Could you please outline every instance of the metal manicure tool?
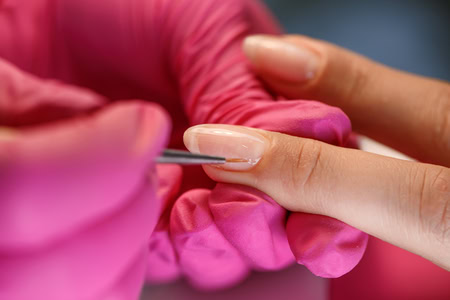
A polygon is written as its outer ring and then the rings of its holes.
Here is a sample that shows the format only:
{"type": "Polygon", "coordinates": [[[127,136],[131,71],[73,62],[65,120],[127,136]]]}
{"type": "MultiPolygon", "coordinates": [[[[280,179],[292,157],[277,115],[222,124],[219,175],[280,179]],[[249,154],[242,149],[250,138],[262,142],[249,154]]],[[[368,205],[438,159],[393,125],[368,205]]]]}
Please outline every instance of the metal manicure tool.
{"type": "Polygon", "coordinates": [[[192,153],[187,151],[167,149],[162,152],[162,154],[156,159],[156,163],[163,164],[175,164],[188,165],[211,164],[219,164],[245,162],[249,162],[245,159],[235,158],[227,158],[223,157],[192,153]]]}

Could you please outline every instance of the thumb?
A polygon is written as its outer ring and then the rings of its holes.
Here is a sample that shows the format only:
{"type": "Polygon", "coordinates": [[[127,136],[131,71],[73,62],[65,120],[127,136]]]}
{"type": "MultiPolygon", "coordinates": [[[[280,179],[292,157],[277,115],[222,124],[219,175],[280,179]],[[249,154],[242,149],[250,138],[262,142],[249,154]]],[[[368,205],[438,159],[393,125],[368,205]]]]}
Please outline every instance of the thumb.
{"type": "Polygon", "coordinates": [[[450,223],[450,199],[448,185],[450,181],[450,170],[443,167],[394,159],[352,149],[341,148],[310,139],[299,138],[277,133],[244,127],[224,125],[198,125],[187,130],[184,137],[185,145],[190,151],[227,157],[231,162],[217,166],[205,166],[205,171],[215,181],[247,185],[258,189],[266,193],[286,209],[326,215],[340,220],[368,233],[423,256],[450,269],[450,239],[448,227],[450,223]]]}

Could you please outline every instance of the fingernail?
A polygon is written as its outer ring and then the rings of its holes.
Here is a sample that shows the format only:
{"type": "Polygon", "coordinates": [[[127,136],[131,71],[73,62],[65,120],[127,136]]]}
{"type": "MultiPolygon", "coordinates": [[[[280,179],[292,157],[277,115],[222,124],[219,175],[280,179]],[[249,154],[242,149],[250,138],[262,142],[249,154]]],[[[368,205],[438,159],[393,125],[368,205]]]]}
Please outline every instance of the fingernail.
{"type": "Polygon", "coordinates": [[[280,38],[260,35],[248,36],[244,41],[243,49],[256,71],[266,73],[284,80],[299,83],[304,82],[313,78],[317,72],[320,59],[318,55],[311,50],[305,47],[281,40],[280,38]]]}
{"type": "Polygon", "coordinates": [[[254,167],[261,159],[264,153],[268,143],[267,139],[253,130],[244,127],[221,125],[200,125],[189,128],[184,135],[184,144],[190,152],[224,157],[235,162],[230,162],[220,165],[212,165],[227,170],[245,171],[254,167]]]}

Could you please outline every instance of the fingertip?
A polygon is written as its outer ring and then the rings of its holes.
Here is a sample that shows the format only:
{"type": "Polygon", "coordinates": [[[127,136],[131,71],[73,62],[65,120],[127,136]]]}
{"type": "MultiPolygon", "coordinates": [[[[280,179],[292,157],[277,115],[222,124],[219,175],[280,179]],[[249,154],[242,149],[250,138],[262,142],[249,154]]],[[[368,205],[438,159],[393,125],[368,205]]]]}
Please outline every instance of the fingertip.
{"type": "MultiPolygon", "coordinates": [[[[128,100],[115,103],[104,109],[101,113],[102,118],[107,118],[109,124],[103,124],[105,130],[115,128],[119,129],[114,120],[121,120],[122,127],[120,129],[132,143],[129,144],[130,152],[134,157],[151,158],[159,154],[164,147],[168,144],[171,128],[171,124],[169,115],[162,107],[157,104],[140,100],[128,100]]],[[[117,139],[116,143],[121,143],[121,139],[117,139]]]]}
{"type": "Polygon", "coordinates": [[[260,35],[253,35],[245,38],[242,45],[242,49],[244,53],[249,60],[254,67],[256,59],[255,54],[258,41],[259,38],[260,40],[260,35]]]}
{"type": "Polygon", "coordinates": [[[147,112],[147,116],[150,121],[158,127],[164,132],[168,133],[170,131],[171,127],[171,120],[170,116],[166,110],[160,105],[156,103],[150,102],[146,102],[142,104],[145,109],[147,112]]]}
{"type": "Polygon", "coordinates": [[[266,138],[253,129],[240,126],[233,126],[210,124],[212,125],[201,125],[192,127],[185,132],[184,137],[184,141],[185,145],[191,152],[224,157],[228,161],[224,164],[218,165],[215,167],[230,171],[247,171],[253,168],[260,160],[266,149],[268,142],[266,138]]]}
{"type": "Polygon", "coordinates": [[[290,42],[282,38],[276,36],[262,35],[256,35],[245,38],[243,45],[243,50],[252,65],[253,69],[258,73],[268,75],[289,82],[293,82],[298,84],[302,84],[314,78],[320,66],[320,56],[310,48],[300,44],[290,42]]]}

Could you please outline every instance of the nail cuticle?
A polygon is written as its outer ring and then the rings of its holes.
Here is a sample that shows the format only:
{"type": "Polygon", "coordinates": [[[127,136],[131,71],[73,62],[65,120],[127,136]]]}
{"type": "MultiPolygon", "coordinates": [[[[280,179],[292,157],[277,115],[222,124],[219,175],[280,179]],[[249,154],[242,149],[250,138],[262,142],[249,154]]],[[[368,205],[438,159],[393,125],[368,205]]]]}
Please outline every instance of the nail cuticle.
{"type": "Polygon", "coordinates": [[[267,144],[267,140],[259,134],[249,129],[231,126],[227,128],[221,127],[219,128],[212,125],[199,125],[188,130],[185,135],[185,143],[187,148],[192,152],[225,157],[228,161],[222,165],[214,165],[215,168],[231,171],[246,171],[251,169],[259,163],[266,148],[267,144]]]}

